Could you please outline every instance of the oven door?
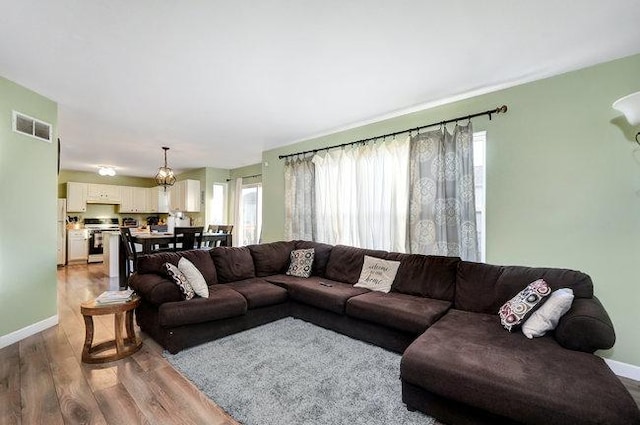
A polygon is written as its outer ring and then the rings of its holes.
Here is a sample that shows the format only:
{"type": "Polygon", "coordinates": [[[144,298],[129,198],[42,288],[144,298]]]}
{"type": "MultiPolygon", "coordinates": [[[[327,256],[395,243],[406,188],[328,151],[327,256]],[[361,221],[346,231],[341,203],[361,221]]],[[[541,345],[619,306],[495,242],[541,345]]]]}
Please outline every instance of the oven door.
{"type": "Polygon", "coordinates": [[[88,251],[89,255],[99,255],[103,254],[103,236],[101,230],[89,230],[89,238],[88,242],[89,244],[88,251]]]}

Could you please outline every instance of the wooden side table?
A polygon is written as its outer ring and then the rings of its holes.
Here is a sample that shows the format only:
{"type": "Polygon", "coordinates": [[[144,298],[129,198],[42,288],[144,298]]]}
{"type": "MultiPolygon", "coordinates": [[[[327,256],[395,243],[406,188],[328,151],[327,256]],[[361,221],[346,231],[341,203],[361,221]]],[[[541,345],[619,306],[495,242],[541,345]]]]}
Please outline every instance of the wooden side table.
{"type": "Polygon", "coordinates": [[[129,302],[106,304],[98,304],[94,300],[85,302],[81,304],[81,313],[84,319],[86,331],[85,341],[82,353],[82,361],[86,363],[103,363],[118,360],[128,356],[139,350],[142,344],[135,334],[133,320],[133,310],[140,305],[141,300],[139,296],[135,295],[129,302]],[[114,314],[114,323],[115,339],[106,341],[93,346],[94,330],[93,316],[103,315],[114,314]],[[113,352],[104,354],[103,352],[109,350],[116,350],[113,352]],[[126,337],[123,337],[123,330],[126,330],[126,337]]]}

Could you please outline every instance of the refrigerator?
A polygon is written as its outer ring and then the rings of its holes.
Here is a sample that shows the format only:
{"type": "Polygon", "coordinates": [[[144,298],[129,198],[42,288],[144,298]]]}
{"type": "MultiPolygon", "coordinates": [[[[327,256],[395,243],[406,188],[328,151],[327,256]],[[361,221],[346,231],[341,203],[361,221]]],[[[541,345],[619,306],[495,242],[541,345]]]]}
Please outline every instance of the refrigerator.
{"type": "Polygon", "coordinates": [[[57,208],[57,265],[66,265],[66,199],[62,198],[58,199],[57,208]]]}

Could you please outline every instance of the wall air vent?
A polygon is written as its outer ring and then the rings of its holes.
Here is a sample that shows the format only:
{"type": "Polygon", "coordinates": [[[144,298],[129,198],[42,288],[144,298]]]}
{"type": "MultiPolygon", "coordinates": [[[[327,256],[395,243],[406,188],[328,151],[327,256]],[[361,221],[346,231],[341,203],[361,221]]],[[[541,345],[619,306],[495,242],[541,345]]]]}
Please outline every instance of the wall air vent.
{"type": "Polygon", "coordinates": [[[51,143],[52,132],[52,128],[51,124],[41,121],[17,111],[13,111],[12,123],[13,131],[25,135],[44,141],[51,143]]]}

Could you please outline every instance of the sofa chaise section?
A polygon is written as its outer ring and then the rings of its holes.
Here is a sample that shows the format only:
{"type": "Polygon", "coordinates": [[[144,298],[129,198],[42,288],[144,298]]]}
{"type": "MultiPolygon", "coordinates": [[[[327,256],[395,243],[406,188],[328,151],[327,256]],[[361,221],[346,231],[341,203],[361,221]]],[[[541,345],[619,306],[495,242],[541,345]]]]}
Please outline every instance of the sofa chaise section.
{"type": "Polygon", "coordinates": [[[446,422],[459,423],[462,419],[456,415],[471,406],[473,412],[467,421],[482,423],[478,418],[484,418],[486,423],[569,424],[607,424],[612,425],[633,424],[629,420],[634,417],[635,404],[627,390],[600,357],[587,353],[565,349],[550,335],[529,340],[521,332],[510,333],[503,329],[496,317],[486,314],[452,310],[420,336],[406,350],[401,362],[401,374],[403,382],[403,401],[412,407],[433,414],[446,422]],[[445,403],[433,403],[432,394],[445,403]]]}
{"type": "Polygon", "coordinates": [[[588,275],[577,271],[562,269],[497,266],[479,263],[461,262],[458,267],[454,307],[413,342],[404,353],[401,363],[401,377],[403,384],[403,400],[409,408],[420,410],[447,423],[526,424],[640,424],[640,413],[627,391],[601,358],[591,354],[597,349],[611,348],[615,339],[612,323],[593,293],[592,283],[588,275]],[[558,328],[561,332],[552,332],[540,338],[528,339],[519,331],[510,333],[502,327],[497,312],[500,306],[516,294],[529,282],[542,277],[554,289],[571,287],[576,297],[572,308],[560,321],[558,328]],[[567,345],[583,350],[566,349],[567,345]]]}

